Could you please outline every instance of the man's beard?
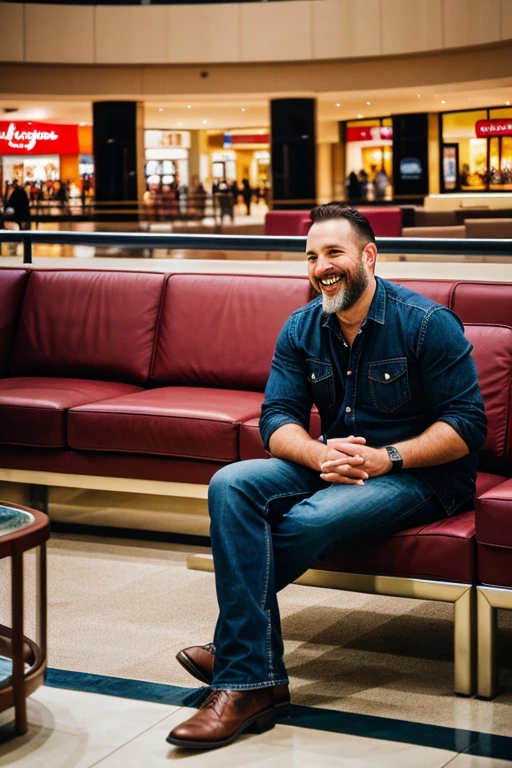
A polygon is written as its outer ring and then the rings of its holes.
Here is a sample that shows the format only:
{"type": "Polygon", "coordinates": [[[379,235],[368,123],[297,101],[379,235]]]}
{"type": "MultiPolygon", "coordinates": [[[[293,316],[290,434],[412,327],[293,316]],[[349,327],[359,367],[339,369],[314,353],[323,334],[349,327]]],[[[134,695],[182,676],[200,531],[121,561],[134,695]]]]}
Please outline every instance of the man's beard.
{"type": "Polygon", "coordinates": [[[349,310],[360,298],[368,286],[368,276],[362,263],[361,263],[355,276],[349,280],[345,277],[345,284],[341,285],[337,293],[331,296],[325,295],[322,291],[322,308],[325,313],[332,314],[349,310]]]}

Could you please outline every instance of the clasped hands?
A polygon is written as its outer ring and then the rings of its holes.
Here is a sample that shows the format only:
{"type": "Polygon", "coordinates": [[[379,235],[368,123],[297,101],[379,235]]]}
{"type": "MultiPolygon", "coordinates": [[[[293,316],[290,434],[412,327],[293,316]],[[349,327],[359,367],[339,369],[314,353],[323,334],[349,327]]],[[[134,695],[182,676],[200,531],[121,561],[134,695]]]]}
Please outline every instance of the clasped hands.
{"type": "Polygon", "coordinates": [[[345,438],[327,439],[326,454],[320,466],[321,472],[320,476],[324,481],[332,483],[364,485],[366,479],[388,473],[391,467],[391,462],[385,449],[366,446],[366,438],[351,435],[345,438]]]}

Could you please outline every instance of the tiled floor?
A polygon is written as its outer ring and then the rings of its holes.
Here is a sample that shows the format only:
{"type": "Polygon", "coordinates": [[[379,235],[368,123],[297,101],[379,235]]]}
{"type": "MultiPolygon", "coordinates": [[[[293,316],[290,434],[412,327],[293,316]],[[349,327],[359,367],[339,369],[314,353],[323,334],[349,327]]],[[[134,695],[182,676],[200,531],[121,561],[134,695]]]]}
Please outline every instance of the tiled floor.
{"type": "MultiPolygon", "coordinates": [[[[245,735],[228,747],[205,753],[177,749],[168,745],[164,739],[174,726],[191,715],[194,710],[185,707],[120,698],[87,692],[44,687],[38,690],[29,700],[29,731],[25,736],[8,739],[11,710],[0,717],[0,766],[15,766],[19,768],[149,768],[163,768],[172,760],[184,759],[186,766],[230,767],[255,766],[262,768],[310,768],[332,766],[410,768],[504,768],[512,765],[499,750],[479,746],[471,749],[470,742],[486,741],[480,735],[467,732],[453,733],[451,746],[424,746],[420,725],[417,736],[412,738],[407,727],[402,740],[399,728],[387,735],[384,729],[363,734],[364,728],[353,721],[347,732],[339,731],[325,712],[317,713],[320,728],[310,727],[314,723],[304,707],[270,731],[260,735],[245,735]]],[[[345,722],[339,712],[340,723],[345,722]]]]}

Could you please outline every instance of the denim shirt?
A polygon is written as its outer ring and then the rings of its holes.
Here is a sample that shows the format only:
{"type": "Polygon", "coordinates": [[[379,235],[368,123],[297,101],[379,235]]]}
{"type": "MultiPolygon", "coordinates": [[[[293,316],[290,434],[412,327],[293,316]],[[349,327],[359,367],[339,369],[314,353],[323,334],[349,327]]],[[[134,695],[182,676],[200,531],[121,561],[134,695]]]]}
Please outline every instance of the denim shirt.
{"type": "Polygon", "coordinates": [[[407,470],[416,473],[426,481],[441,501],[447,514],[451,514],[474,498],[478,452],[486,440],[486,419],[474,362],[470,355],[472,346],[465,337],[462,323],[452,311],[421,295],[377,277],[376,290],[366,319],[350,349],[344,340],[336,315],[323,313],[320,297],[294,312],[288,319],[279,335],[266,388],[260,423],[261,436],[267,449],[272,432],[285,424],[296,423],[308,430],[311,408],[314,403],[319,411],[324,437],[364,436],[369,446],[380,447],[417,437],[436,421],[447,422],[468,445],[469,454],[457,460],[433,467],[407,470]]]}

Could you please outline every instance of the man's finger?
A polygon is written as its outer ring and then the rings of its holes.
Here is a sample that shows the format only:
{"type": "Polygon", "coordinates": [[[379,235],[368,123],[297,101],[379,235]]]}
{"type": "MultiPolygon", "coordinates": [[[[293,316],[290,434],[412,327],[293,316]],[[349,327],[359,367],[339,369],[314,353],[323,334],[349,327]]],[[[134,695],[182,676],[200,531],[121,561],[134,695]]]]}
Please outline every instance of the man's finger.
{"type": "Polygon", "coordinates": [[[345,475],[341,475],[337,473],[322,473],[320,475],[321,479],[327,482],[335,484],[343,484],[364,485],[364,481],[362,479],[352,478],[345,475]]]}
{"type": "Polygon", "coordinates": [[[346,456],[335,459],[325,461],[321,466],[322,470],[328,469],[334,467],[339,467],[345,464],[355,465],[364,463],[364,458],[359,455],[354,456],[346,456]]]}

